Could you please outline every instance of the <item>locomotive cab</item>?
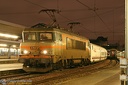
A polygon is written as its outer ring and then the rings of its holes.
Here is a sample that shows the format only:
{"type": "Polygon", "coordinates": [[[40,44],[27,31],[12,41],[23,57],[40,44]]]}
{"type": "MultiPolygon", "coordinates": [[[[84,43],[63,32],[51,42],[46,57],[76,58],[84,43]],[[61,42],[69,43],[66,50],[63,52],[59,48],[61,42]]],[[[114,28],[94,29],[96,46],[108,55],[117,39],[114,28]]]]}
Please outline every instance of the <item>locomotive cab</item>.
{"type": "Polygon", "coordinates": [[[31,71],[29,72],[36,71],[37,73],[37,69],[38,67],[38,72],[46,71],[52,69],[53,69],[53,68],[52,64],[56,62],[54,58],[52,58],[56,55],[60,55],[61,54],[61,50],[58,48],[57,47],[57,46],[61,46],[61,39],[62,41],[61,35],[58,34],[53,31],[40,31],[36,30],[38,31],[25,31],[22,33],[23,41],[20,45],[20,55],[19,62],[23,63],[23,69],[28,72],[31,71]],[[56,37],[54,36],[59,35],[56,37]],[[56,43],[57,42],[59,43],[56,43]]]}

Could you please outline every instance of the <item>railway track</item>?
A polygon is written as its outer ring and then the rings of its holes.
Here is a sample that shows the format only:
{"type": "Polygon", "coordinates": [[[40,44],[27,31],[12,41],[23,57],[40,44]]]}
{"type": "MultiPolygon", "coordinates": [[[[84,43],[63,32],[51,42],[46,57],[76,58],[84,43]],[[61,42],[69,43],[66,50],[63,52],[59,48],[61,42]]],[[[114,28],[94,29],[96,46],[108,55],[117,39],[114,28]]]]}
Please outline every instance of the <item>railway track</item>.
{"type": "Polygon", "coordinates": [[[63,75],[55,77],[48,79],[43,80],[41,81],[37,81],[33,82],[33,85],[55,85],[61,83],[59,82],[63,82],[76,78],[89,75],[98,71],[105,69],[109,69],[119,65],[119,62],[118,62],[114,60],[109,60],[101,62],[100,62],[92,65],[78,68],[73,69],[68,71],[62,72],[63,75]],[[67,74],[64,74],[65,73],[67,74]]]}
{"type": "Polygon", "coordinates": [[[113,68],[117,66],[119,66],[119,62],[115,60],[107,60],[103,61],[93,64],[86,66],[75,68],[69,69],[65,69],[61,71],[54,71],[49,73],[35,74],[28,74],[16,76],[10,77],[12,76],[8,77],[4,77],[3,80],[5,80],[5,83],[10,84],[15,83],[19,84],[17,83],[20,83],[28,85],[55,85],[61,83],[59,82],[63,82],[76,78],[89,75],[98,71],[105,69],[109,69],[113,68]]]}

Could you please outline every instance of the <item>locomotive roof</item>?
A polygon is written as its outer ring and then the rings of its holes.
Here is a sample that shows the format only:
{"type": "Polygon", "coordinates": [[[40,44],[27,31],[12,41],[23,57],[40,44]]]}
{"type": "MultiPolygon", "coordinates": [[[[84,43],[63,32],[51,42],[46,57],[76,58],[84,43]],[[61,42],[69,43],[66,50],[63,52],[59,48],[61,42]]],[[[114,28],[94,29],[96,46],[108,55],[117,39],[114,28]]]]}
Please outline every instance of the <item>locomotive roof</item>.
{"type": "Polygon", "coordinates": [[[41,27],[37,28],[27,28],[23,30],[27,32],[34,31],[56,31],[64,33],[73,35],[79,37],[84,38],[89,40],[89,39],[85,37],[80,35],[68,30],[63,28],[51,27],[41,27]]]}

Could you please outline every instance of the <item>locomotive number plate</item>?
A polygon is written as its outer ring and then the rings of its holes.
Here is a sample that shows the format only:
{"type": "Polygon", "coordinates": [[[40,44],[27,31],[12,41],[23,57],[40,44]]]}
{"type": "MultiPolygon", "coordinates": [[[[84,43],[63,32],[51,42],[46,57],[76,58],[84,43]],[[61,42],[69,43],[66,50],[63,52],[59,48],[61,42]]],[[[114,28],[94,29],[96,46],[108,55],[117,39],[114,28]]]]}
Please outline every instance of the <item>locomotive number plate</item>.
{"type": "Polygon", "coordinates": [[[31,46],[30,49],[33,50],[38,50],[40,48],[37,46],[31,46]]]}

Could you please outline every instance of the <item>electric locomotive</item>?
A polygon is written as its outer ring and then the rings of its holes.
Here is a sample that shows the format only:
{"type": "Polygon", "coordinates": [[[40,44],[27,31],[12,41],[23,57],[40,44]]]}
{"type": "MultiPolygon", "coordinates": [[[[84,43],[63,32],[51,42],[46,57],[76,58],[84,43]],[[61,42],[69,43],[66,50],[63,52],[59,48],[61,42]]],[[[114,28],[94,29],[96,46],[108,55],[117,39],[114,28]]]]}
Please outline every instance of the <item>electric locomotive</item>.
{"type": "Polygon", "coordinates": [[[20,51],[19,62],[23,63],[23,70],[25,70],[27,72],[46,72],[55,69],[68,68],[73,67],[77,65],[82,66],[82,65],[86,65],[90,63],[90,43],[89,39],[88,39],[77,34],[71,33],[73,32],[65,31],[64,29],[60,28],[44,26],[40,26],[42,27],[26,28],[22,33],[22,42],[20,45],[20,51]]]}

